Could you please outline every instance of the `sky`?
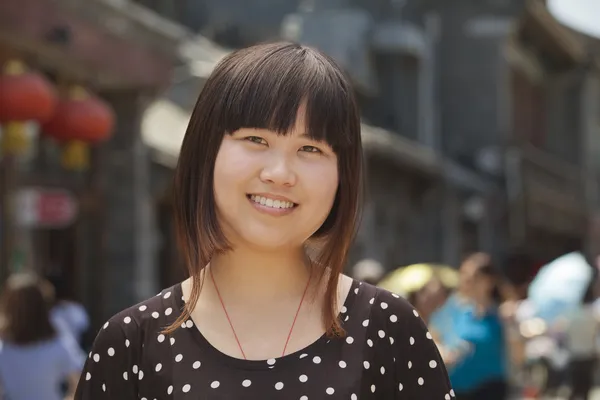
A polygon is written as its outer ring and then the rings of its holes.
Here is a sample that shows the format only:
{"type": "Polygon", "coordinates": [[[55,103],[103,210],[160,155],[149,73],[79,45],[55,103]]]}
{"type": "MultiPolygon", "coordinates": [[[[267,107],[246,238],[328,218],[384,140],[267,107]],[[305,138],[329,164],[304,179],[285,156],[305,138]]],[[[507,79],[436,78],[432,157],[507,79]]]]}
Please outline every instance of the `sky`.
{"type": "Polygon", "coordinates": [[[600,38],[600,0],[548,0],[549,9],[560,22],[584,33],[600,38]]]}

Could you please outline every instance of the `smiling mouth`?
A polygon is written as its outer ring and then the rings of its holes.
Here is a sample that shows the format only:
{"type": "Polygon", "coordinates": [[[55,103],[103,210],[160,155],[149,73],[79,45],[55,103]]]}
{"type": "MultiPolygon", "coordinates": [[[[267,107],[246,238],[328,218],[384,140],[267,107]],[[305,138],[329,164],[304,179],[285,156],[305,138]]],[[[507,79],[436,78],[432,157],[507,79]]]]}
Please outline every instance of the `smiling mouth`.
{"type": "Polygon", "coordinates": [[[253,202],[261,205],[265,207],[276,209],[292,209],[298,206],[298,204],[288,201],[273,199],[267,197],[256,195],[247,195],[248,199],[253,202]]]}

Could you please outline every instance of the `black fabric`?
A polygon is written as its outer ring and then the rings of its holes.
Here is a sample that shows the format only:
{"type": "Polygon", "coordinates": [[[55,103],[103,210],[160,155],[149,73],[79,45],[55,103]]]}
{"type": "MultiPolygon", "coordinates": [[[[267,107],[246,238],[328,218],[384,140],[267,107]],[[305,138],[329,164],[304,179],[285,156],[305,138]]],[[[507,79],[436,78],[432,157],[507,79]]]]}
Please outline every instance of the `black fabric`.
{"type": "Polygon", "coordinates": [[[340,315],[347,337],[338,339],[330,339],[324,336],[302,350],[277,359],[258,361],[242,360],[225,355],[209,344],[190,319],[169,337],[160,335],[161,329],[175,320],[184,304],[180,283],[151,299],[116,315],[100,330],[85,366],[75,398],[79,400],[126,399],[286,399],[405,399],[450,400],[454,395],[438,351],[427,329],[415,310],[403,298],[355,280],[340,315]]]}

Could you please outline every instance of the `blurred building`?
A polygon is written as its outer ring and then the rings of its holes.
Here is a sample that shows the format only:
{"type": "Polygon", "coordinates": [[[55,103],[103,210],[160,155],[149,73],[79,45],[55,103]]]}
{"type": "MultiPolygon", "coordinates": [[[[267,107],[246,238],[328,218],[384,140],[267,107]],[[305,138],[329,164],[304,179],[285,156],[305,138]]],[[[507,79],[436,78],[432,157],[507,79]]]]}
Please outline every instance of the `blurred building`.
{"type": "MultiPolygon", "coordinates": [[[[589,243],[588,222],[598,206],[599,103],[598,66],[585,44],[585,38],[560,25],[548,11],[543,0],[453,0],[415,0],[385,1],[343,0],[266,1],[208,0],[173,3],[159,0],[139,0],[144,4],[178,21],[226,47],[239,47],[266,40],[287,38],[318,47],[333,56],[346,69],[356,85],[364,120],[363,132],[368,170],[368,196],[362,225],[351,259],[374,258],[389,268],[418,261],[442,261],[456,265],[465,253],[483,249],[499,256],[518,248],[541,263],[589,243]]],[[[171,156],[176,158],[177,146],[170,145],[171,156]]],[[[190,103],[178,111],[189,112],[190,103]]]]}
{"type": "Polygon", "coordinates": [[[147,148],[142,143],[140,132],[143,111],[152,99],[170,83],[173,67],[178,57],[178,47],[186,32],[177,25],[135,4],[100,0],[79,1],[61,0],[3,0],[0,4],[0,65],[12,59],[20,59],[30,68],[46,76],[59,92],[64,85],[80,85],[106,100],[116,114],[116,125],[112,137],[104,144],[93,146],[91,163],[88,169],[75,171],[60,167],[59,144],[47,137],[37,124],[30,124],[30,132],[34,143],[29,153],[17,161],[9,180],[6,172],[8,156],[1,161],[3,212],[1,232],[3,246],[1,271],[3,279],[10,271],[31,268],[45,274],[62,276],[72,290],[89,308],[96,321],[143,297],[152,296],[155,286],[152,247],[153,225],[147,148]],[[62,207],[67,203],[76,211],[61,219],[48,206],[43,213],[38,209],[44,201],[62,207]],[[16,199],[14,212],[8,211],[12,198],[16,199]]]}

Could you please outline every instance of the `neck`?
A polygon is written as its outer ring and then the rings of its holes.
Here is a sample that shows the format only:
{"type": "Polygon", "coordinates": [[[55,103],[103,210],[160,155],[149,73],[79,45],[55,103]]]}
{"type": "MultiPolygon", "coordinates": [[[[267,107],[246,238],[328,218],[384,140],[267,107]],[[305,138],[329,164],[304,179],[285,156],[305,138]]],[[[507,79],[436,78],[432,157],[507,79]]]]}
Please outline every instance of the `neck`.
{"type": "MultiPolygon", "coordinates": [[[[302,295],[310,275],[309,262],[302,248],[273,252],[258,251],[246,248],[240,248],[226,253],[213,256],[209,268],[212,272],[215,282],[221,294],[225,294],[231,302],[246,302],[250,301],[260,303],[279,300],[286,296],[302,295]]],[[[209,273],[204,287],[213,287],[209,273]]]]}

